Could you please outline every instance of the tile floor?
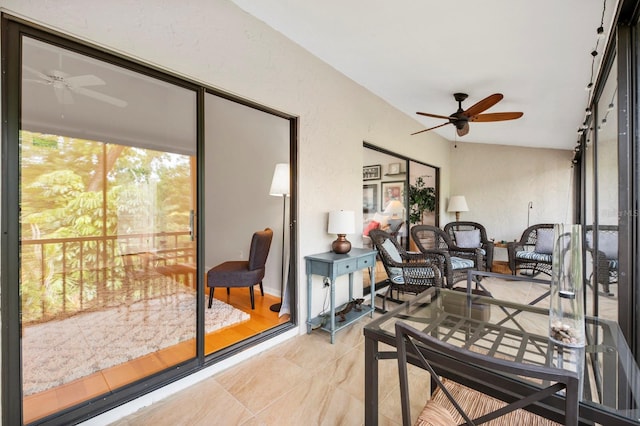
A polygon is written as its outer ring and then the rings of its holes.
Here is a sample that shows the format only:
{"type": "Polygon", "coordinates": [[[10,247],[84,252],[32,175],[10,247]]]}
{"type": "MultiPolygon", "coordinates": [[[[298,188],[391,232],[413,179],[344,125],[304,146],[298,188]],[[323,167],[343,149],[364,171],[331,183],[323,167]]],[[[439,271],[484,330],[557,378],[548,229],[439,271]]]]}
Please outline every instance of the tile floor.
{"type": "MultiPolygon", "coordinates": [[[[301,335],[152,405],[114,423],[119,426],[140,425],[339,425],[364,425],[364,340],[362,327],[371,320],[367,317],[336,334],[336,344],[330,345],[328,332],[315,331],[308,335],[301,335]]],[[[379,362],[380,425],[400,425],[401,421],[397,367],[395,360],[384,360],[379,362]]],[[[547,286],[521,282],[517,287],[508,282],[485,282],[495,296],[515,300],[528,301],[549,288],[547,286]]],[[[428,394],[427,388],[413,389],[410,392],[417,405],[411,409],[415,417],[428,394]]],[[[428,383],[426,372],[413,367],[409,374],[420,378],[413,383],[428,383]]]]}

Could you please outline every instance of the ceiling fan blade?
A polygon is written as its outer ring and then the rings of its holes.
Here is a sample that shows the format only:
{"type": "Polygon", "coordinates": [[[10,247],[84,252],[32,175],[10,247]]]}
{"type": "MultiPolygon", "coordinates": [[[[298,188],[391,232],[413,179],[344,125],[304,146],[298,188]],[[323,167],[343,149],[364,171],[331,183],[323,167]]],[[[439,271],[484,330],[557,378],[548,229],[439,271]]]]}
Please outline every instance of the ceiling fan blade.
{"type": "Polygon", "coordinates": [[[25,65],[23,65],[23,70],[29,71],[31,73],[48,83],[52,83],[52,79],[48,76],[41,72],[35,69],[25,65]]]}
{"type": "Polygon", "coordinates": [[[498,93],[489,96],[483,99],[464,111],[464,114],[468,117],[474,116],[479,114],[491,107],[503,99],[503,95],[498,93]]]}
{"type": "Polygon", "coordinates": [[[44,85],[48,85],[52,84],[50,82],[39,79],[35,79],[23,78],[23,82],[35,83],[44,85]]]}
{"type": "Polygon", "coordinates": [[[470,117],[469,120],[475,122],[486,122],[501,121],[517,119],[523,116],[523,112],[501,112],[499,113],[495,113],[481,114],[470,117]]]}
{"type": "Polygon", "coordinates": [[[439,115],[427,113],[422,112],[418,112],[415,114],[417,114],[429,117],[436,118],[444,119],[449,120],[450,118],[451,117],[439,115]]]}
{"type": "Polygon", "coordinates": [[[446,123],[426,129],[413,133],[410,135],[414,135],[425,132],[441,127],[442,127],[446,125],[451,124],[451,122],[446,122],[446,123]]]}
{"type": "Polygon", "coordinates": [[[71,93],[65,86],[59,85],[54,85],[54,92],[59,103],[67,105],[75,103],[73,97],[71,93]]]}
{"type": "Polygon", "coordinates": [[[126,101],[113,97],[104,94],[88,89],[80,87],[71,87],[70,89],[74,92],[80,94],[102,101],[118,107],[123,108],[129,104],[126,101]]]}
{"type": "Polygon", "coordinates": [[[98,77],[94,75],[83,75],[79,76],[70,77],[65,79],[66,83],[74,87],[94,86],[99,85],[104,85],[106,84],[103,80],[98,77]]]}
{"type": "Polygon", "coordinates": [[[469,133],[469,123],[467,122],[465,122],[463,128],[458,128],[456,129],[458,137],[459,136],[463,136],[469,133]]]}

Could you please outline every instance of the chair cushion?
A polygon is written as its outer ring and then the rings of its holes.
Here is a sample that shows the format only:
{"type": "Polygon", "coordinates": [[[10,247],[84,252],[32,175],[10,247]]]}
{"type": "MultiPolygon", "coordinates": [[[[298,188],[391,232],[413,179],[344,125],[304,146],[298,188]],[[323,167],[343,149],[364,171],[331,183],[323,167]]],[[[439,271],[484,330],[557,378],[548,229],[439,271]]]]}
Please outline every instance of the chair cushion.
{"type": "MultiPolygon", "coordinates": [[[[599,251],[602,251],[605,255],[607,259],[618,259],[618,237],[617,232],[613,233],[604,231],[598,231],[598,241],[599,251]]],[[[587,232],[586,238],[586,242],[588,247],[593,247],[593,232],[587,232]]]]}
{"type": "Polygon", "coordinates": [[[402,258],[395,245],[390,239],[386,239],[382,245],[382,246],[387,252],[393,261],[400,263],[402,262],[402,258]]]}
{"type": "Polygon", "coordinates": [[[397,267],[389,267],[388,269],[388,273],[389,277],[394,283],[399,284],[404,284],[404,278],[402,273],[402,269],[397,267]]]}
{"type": "MultiPolygon", "coordinates": [[[[471,418],[474,419],[506,405],[506,403],[482,393],[449,380],[445,380],[445,385],[456,401],[471,418]]],[[[534,414],[523,409],[518,409],[494,420],[487,424],[500,426],[501,425],[509,426],[516,425],[560,425],[553,421],[534,414]]],[[[442,391],[439,389],[433,393],[432,399],[434,403],[446,408],[457,425],[465,421],[442,391]]]]}
{"type": "MultiPolygon", "coordinates": [[[[382,246],[389,255],[394,262],[402,263],[402,258],[396,247],[392,241],[387,238],[382,245],[382,246]]],[[[390,277],[389,278],[393,280],[396,276],[402,277],[402,269],[397,267],[390,267],[389,270],[390,277]]],[[[404,283],[404,280],[401,282],[404,283]]]]}
{"type": "Polygon", "coordinates": [[[454,419],[450,411],[432,399],[428,400],[414,425],[417,426],[455,426],[458,424],[454,419]]]}
{"type": "Polygon", "coordinates": [[[207,273],[207,287],[248,287],[260,283],[265,275],[265,268],[249,270],[249,261],[229,261],[218,265],[211,269],[207,273]]]}
{"type": "Polygon", "coordinates": [[[476,229],[477,230],[459,231],[454,231],[456,246],[463,248],[477,248],[481,246],[481,239],[480,230],[476,229]]]}
{"type": "Polygon", "coordinates": [[[554,230],[550,228],[542,228],[537,230],[537,234],[536,243],[534,251],[537,253],[546,254],[553,254],[554,236],[554,230]]]}
{"type": "Polygon", "coordinates": [[[518,251],[514,254],[517,259],[521,259],[534,261],[547,263],[552,264],[552,254],[545,254],[536,252],[526,251],[518,251]]]}
{"type": "Polygon", "coordinates": [[[369,236],[369,232],[374,229],[377,229],[380,225],[380,223],[376,221],[373,220],[368,223],[363,232],[364,237],[365,236],[369,236]]]}
{"type": "Polygon", "coordinates": [[[388,218],[387,216],[380,213],[375,213],[372,219],[374,221],[378,222],[379,224],[380,229],[384,229],[388,227],[388,218]]]}
{"type": "Polygon", "coordinates": [[[451,265],[453,270],[457,270],[461,269],[472,268],[474,267],[474,261],[470,259],[463,258],[452,256],[451,257],[451,265]]]}
{"type": "Polygon", "coordinates": [[[600,232],[598,238],[598,242],[599,250],[603,252],[608,259],[618,259],[618,237],[617,233],[600,232]]]}

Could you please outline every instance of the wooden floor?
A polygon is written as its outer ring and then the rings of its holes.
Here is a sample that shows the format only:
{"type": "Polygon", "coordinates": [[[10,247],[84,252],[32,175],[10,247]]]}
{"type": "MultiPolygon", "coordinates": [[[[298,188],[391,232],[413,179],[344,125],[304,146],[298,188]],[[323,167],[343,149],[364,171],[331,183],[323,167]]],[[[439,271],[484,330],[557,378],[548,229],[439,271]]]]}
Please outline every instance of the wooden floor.
{"type": "MultiPolygon", "coordinates": [[[[23,410],[24,424],[29,423],[92,398],[102,395],[154,373],[158,372],[184,361],[195,357],[195,340],[189,340],[169,348],[143,356],[131,362],[113,367],[64,385],[23,398],[23,410]]],[[[213,353],[289,320],[289,314],[278,319],[278,313],[270,310],[270,306],[280,301],[280,299],[269,295],[262,296],[256,286],[255,310],[251,310],[248,288],[232,288],[229,297],[224,289],[218,289],[215,294],[216,298],[250,314],[251,320],[205,335],[205,355],[213,353]]]]}

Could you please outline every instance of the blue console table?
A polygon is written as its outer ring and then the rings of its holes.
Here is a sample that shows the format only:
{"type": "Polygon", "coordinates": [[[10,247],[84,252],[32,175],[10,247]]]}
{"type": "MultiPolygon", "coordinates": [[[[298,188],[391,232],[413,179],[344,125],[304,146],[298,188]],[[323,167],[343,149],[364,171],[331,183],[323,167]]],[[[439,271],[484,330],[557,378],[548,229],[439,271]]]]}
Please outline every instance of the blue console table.
{"type": "Polygon", "coordinates": [[[307,334],[315,328],[320,328],[330,333],[332,344],[334,340],[334,336],[337,331],[349,325],[368,314],[372,317],[375,309],[374,301],[375,295],[375,267],[377,251],[369,249],[353,248],[346,254],[338,254],[329,252],[305,256],[306,266],[308,303],[307,304],[307,334]],[[360,312],[353,309],[345,315],[345,321],[336,324],[336,311],[343,310],[346,304],[336,309],[335,302],[335,285],[337,277],[349,274],[349,301],[353,300],[353,273],[365,268],[369,269],[371,288],[370,297],[371,301],[369,306],[362,304],[360,312]],[[320,315],[314,318],[310,317],[312,305],[312,275],[319,275],[329,279],[330,291],[330,310],[328,314],[320,315]]]}

